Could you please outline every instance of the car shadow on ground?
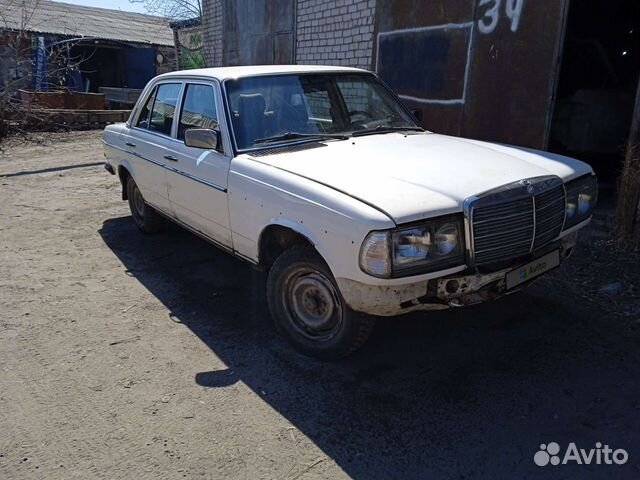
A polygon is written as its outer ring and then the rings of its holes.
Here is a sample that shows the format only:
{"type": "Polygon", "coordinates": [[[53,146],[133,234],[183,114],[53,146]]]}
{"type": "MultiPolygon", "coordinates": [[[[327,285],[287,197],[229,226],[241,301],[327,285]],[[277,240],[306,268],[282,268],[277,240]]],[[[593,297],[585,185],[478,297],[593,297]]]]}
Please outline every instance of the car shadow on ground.
{"type": "MultiPolygon", "coordinates": [[[[219,389],[241,380],[301,431],[353,478],[557,478],[559,471],[537,467],[532,460],[541,443],[553,441],[590,448],[598,441],[638,450],[638,440],[631,435],[638,426],[637,396],[637,358],[629,358],[619,337],[597,321],[598,313],[562,299],[562,294],[543,284],[494,303],[445,312],[415,314],[380,321],[368,345],[351,357],[338,363],[322,363],[297,354],[274,332],[263,299],[261,275],[248,266],[176,226],[157,236],[139,235],[128,216],[105,221],[100,233],[105,243],[123,263],[128,273],[137,279],[170,310],[172,318],[190,328],[229,368],[219,371],[193,372],[194,383],[219,389]],[[629,382],[623,396],[618,395],[620,382],[629,382]]],[[[563,466],[562,475],[588,477],[604,473],[593,466],[563,466]]],[[[616,468],[617,479],[636,471],[636,464],[616,468]]]]}

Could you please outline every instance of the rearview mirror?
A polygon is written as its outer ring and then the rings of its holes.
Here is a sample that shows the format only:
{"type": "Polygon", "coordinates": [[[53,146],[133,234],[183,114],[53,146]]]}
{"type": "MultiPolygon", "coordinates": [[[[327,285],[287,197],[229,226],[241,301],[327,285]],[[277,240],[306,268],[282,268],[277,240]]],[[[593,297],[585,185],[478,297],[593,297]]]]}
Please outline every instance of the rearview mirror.
{"type": "Polygon", "coordinates": [[[185,145],[189,147],[212,150],[222,151],[221,133],[219,130],[209,129],[198,129],[194,128],[185,130],[185,145]]]}

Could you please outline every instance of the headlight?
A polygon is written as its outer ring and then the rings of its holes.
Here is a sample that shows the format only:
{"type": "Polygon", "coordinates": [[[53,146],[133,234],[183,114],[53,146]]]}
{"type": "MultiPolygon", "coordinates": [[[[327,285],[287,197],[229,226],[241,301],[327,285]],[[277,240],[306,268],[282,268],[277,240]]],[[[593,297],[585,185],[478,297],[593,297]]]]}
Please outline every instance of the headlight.
{"type": "Polygon", "coordinates": [[[438,255],[447,255],[455,251],[459,242],[460,231],[457,225],[452,223],[448,223],[441,226],[435,233],[435,244],[438,255]]]}
{"type": "Polygon", "coordinates": [[[391,274],[391,260],[389,254],[389,232],[372,232],[366,238],[361,248],[360,255],[360,263],[361,269],[370,274],[377,277],[388,278],[391,274]]]}
{"type": "Polygon", "coordinates": [[[432,247],[432,238],[430,229],[426,226],[397,231],[392,234],[393,244],[393,265],[402,267],[411,264],[422,261],[429,257],[432,247]]]}
{"type": "Polygon", "coordinates": [[[464,263],[464,242],[462,218],[449,216],[428,221],[408,227],[402,227],[391,231],[373,232],[368,235],[363,243],[360,253],[360,266],[362,270],[371,275],[382,278],[399,277],[444,269],[459,265],[464,263]]]}
{"type": "Polygon", "coordinates": [[[567,204],[565,216],[565,230],[574,226],[590,217],[597,203],[598,193],[597,178],[593,175],[587,175],[566,184],[567,200],[567,204]]]}

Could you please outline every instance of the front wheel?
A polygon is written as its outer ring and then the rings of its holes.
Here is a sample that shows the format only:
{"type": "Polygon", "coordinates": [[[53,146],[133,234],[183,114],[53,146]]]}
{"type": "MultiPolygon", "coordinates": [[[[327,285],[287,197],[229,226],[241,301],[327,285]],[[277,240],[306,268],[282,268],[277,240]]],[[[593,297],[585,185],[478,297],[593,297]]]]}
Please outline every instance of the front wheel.
{"type": "Polygon", "coordinates": [[[267,298],[270,311],[276,326],[301,353],[325,360],[336,360],[352,353],[365,343],[372,331],[375,321],[371,318],[352,311],[346,304],[327,265],[313,248],[302,246],[295,246],[280,255],[270,270],[267,281],[267,298]]]}

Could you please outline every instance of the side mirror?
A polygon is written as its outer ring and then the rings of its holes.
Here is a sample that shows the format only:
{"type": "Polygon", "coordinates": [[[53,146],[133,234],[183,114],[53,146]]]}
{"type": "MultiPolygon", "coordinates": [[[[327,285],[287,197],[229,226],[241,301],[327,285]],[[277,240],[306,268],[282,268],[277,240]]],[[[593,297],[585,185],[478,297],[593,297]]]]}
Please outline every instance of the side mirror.
{"type": "Polygon", "coordinates": [[[194,128],[185,130],[185,146],[202,149],[222,151],[222,142],[221,133],[219,130],[209,129],[201,129],[194,128]]]}
{"type": "Polygon", "coordinates": [[[419,123],[422,123],[423,119],[423,113],[422,109],[413,109],[415,110],[411,110],[411,113],[414,117],[419,123]]]}

